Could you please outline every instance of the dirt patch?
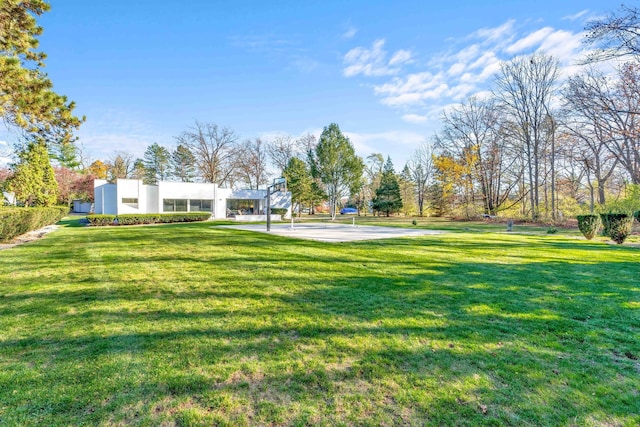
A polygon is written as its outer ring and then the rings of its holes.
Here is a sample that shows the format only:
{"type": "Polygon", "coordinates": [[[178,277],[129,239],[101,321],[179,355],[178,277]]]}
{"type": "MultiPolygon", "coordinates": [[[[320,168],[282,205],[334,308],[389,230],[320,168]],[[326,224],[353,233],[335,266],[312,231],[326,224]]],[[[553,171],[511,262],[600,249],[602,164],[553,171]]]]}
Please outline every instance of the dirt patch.
{"type": "Polygon", "coordinates": [[[32,231],[20,236],[14,238],[12,242],[8,243],[0,243],[0,250],[9,249],[16,246],[34,241],[39,239],[45,236],[45,235],[58,229],[60,227],[57,225],[50,225],[40,229],[32,231]]]}

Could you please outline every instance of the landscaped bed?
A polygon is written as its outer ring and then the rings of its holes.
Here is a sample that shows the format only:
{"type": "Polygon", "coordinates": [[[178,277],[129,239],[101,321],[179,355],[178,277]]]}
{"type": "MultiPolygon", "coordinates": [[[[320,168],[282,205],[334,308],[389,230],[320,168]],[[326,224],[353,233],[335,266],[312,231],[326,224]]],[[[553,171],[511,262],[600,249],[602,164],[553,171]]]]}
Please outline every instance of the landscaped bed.
{"type": "MultiPolygon", "coordinates": [[[[349,424],[392,425],[638,425],[640,421],[640,251],[633,243],[617,246],[559,233],[547,236],[544,229],[527,228],[528,234],[510,233],[476,224],[439,224],[454,232],[448,234],[337,244],[314,242],[215,227],[209,222],[140,227],[63,227],[39,241],[0,252],[0,425],[132,424],[136,425],[349,424]]],[[[419,222],[417,227],[437,227],[433,223],[419,222]]]]}

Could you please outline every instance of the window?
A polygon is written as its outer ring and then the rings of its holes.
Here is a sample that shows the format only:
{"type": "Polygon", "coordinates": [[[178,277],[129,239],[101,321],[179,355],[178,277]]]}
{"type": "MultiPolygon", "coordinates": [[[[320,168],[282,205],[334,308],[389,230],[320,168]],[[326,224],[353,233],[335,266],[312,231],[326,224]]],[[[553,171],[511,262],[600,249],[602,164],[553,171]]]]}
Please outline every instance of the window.
{"type": "Polygon", "coordinates": [[[192,212],[211,212],[212,210],[212,200],[191,200],[189,201],[190,209],[188,209],[192,212]]]}
{"type": "Polygon", "coordinates": [[[260,200],[238,199],[227,199],[227,211],[228,217],[230,214],[235,215],[260,215],[260,200]]]}
{"type": "Polygon", "coordinates": [[[122,198],[122,204],[124,204],[130,207],[137,208],[138,208],[138,198],[122,198]]]}
{"type": "Polygon", "coordinates": [[[187,212],[187,199],[163,199],[163,212],[187,212]]]}

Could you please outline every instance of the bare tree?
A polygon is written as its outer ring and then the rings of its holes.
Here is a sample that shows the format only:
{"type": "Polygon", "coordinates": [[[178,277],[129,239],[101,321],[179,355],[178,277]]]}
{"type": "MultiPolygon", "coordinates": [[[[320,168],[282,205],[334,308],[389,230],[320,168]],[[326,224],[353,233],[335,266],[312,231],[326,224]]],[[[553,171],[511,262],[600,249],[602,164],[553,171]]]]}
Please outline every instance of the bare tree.
{"type": "Polygon", "coordinates": [[[295,141],[300,158],[306,161],[308,157],[309,153],[315,151],[318,143],[317,138],[312,134],[309,133],[299,138],[295,141]]]}
{"type": "Polygon", "coordinates": [[[134,159],[131,154],[121,151],[116,151],[110,158],[107,165],[107,172],[109,181],[114,181],[119,178],[124,179],[131,178],[134,170],[134,159]]]}
{"type": "Polygon", "coordinates": [[[433,152],[431,146],[427,143],[423,143],[414,153],[407,163],[408,171],[408,176],[414,184],[415,194],[419,217],[424,215],[426,208],[425,203],[427,199],[429,186],[433,177],[434,172],[433,157],[433,152]]]}
{"type": "Polygon", "coordinates": [[[290,159],[296,156],[297,146],[295,141],[288,134],[276,137],[266,145],[266,150],[273,164],[281,174],[285,169],[289,163],[290,159]]]}
{"type": "Polygon", "coordinates": [[[502,124],[500,120],[501,115],[493,99],[480,100],[475,97],[471,97],[465,102],[454,108],[450,112],[442,114],[444,126],[437,139],[438,148],[445,150],[454,155],[463,162],[471,162],[467,165],[470,175],[467,179],[478,183],[485,214],[495,215],[500,208],[507,200],[517,181],[505,179],[505,168],[513,164],[513,159],[507,156],[506,144],[509,140],[501,134],[502,124]]]}
{"type": "Polygon", "coordinates": [[[238,148],[236,156],[236,168],[239,178],[251,189],[258,189],[260,185],[264,185],[268,182],[267,165],[267,151],[266,146],[259,137],[252,140],[247,140],[238,148]]]}
{"type": "Polygon", "coordinates": [[[617,160],[627,173],[633,184],[640,184],[640,123],[638,115],[635,111],[640,111],[640,92],[638,88],[640,81],[640,66],[629,63],[620,67],[616,80],[597,71],[590,70],[586,74],[570,78],[565,93],[566,100],[574,111],[579,121],[574,133],[578,133],[582,137],[595,138],[598,157],[602,157],[600,144],[617,160]]]}
{"type": "Polygon", "coordinates": [[[608,60],[614,58],[626,56],[632,56],[640,60],[640,44],[638,41],[640,34],[640,10],[636,7],[622,5],[618,13],[611,13],[604,17],[589,22],[586,27],[587,33],[585,40],[588,44],[596,45],[597,50],[589,55],[584,62],[595,62],[608,60]]]}
{"type": "Polygon", "coordinates": [[[548,119],[558,73],[558,63],[554,58],[545,54],[537,53],[529,56],[521,56],[502,64],[500,73],[496,80],[496,87],[495,94],[500,103],[503,110],[514,124],[525,162],[528,182],[531,213],[532,219],[538,219],[540,211],[540,195],[542,163],[544,159],[545,132],[548,132],[548,119]]]}
{"type": "Polygon", "coordinates": [[[184,132],[180,136],[176,137],[177,142],[188,148],[193,153],[201,177],[204,182],[216,183],[221,186],[227,185],[231,186],[235,163],[234,160],[236,153],[238,139],[234,131],[226,127],[221,127],[212,123],[204,123],[196,122],[195,126],[184,132]]]}

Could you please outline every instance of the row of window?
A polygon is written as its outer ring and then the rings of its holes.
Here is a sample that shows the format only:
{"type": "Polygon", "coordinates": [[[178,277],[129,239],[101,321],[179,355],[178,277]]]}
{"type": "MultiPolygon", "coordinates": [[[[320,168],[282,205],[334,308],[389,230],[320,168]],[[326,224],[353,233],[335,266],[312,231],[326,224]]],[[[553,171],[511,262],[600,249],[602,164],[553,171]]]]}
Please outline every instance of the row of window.
{"type": "MultiPolygon", "coordinates": [[[[189,207],[188,211],[195,212],[197,211],[202,212],[211,212],[213,201],[211,200],[199,200],[177,199],[163,199],[163,212],[187,212],[187,204],[189,207]]],[[[138,198],[122,198],[122,203],[134,208],[138,208],[138,198]]]]}

